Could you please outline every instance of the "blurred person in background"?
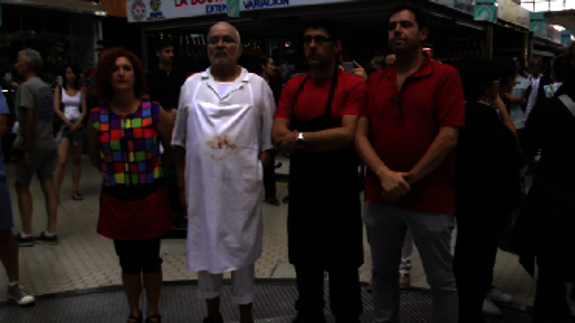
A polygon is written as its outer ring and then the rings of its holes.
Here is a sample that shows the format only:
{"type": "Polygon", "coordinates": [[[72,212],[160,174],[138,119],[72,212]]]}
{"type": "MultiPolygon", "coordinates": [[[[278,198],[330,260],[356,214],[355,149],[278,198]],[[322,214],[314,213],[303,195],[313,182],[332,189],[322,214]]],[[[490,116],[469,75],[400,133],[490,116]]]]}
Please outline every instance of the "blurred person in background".
{"type": "Polygon", "coordinates": [[[73,175],[73,192],[72,199],[79,201],[83,200],[80,190],[80,182],[82,174],[82,147],[87,135],[84,126],[84,120],[87,115],[87,92],[80,82],[80,71],[75,65],[67,65],[64,70],[64,77],[62,87],[57,87],[55,91],[55,112],[57,116],[61,121],[61,128],[57,136],[59,143],[59,163],[56,175],[56,190],[59,200],[61,189],[65,175],[70,152],[72,152],[74,166],[73,175]]]}
{"type": "Polygon", "coordinates": [[[95,168],[103,174],[98,229],[100,235],[113,240],[115,249],[120,261],[123,283],[130,307],[129,323],[136,323],[144,321],[140,306],[143,279],[149,304],[146,323],[161,323],[160,300],[162,280],[162,260],[160,256],[161,237],[172,229],[172,220],[168,200],[167,189],[163,183],[163,173],[173,160],[173,151],[170,147],[172,128],[170,117],[160,105],[141,99],[145,90],[145,71],[140,60],[132,53],[122,49],[115,49],[106,52],[101,58],[98,67],[96,89],[103,103],[91,111],[91,124],[89,128],[90,146],[90,159],[95,168]],[[166,152],[162,157],[160,152],[161,142],[166,152]]]}
{"type": "Polygon", "coordinates": [[[521,139],[523,133],[525,121],[525,113],[528,102],[528,91],[532,84],[530,77],[526,70],[525,61],[523,57],[517,56],[519,57],[512,58],[517,68],[517,83],[513,89],[512,93],[506,95],[510,102],[509,107],[509,113],[514,122],[514,123],[519,139],[521,139]]]}
{"type": "Polygon", "coordinates": [[[491,297],[486,301],[486,295],[497,293],[492,289],[493,273],[498,245],[507,219],[512,210],[520,202],[509,199],[509,192],[517,189],[517,173],[524,164],[515,135],[505,124],[495,103],[499,99],[501,78],[499,67],[493,60],[483,59],[475,59],[466,64],[461,71],[462,82],[466,101],[465,126],[460,132],[456,168],[456,201],[458,230],[454,261],[454,269],[459,295],[459,323],[485,323],[485,318],[483,313],[500,316],[502,311],[490,303],[491,297]]]}
{"type": "MultiPolygon", "coordinates": [[[[12,204],[6,177],[6,167],[4,163],[4,157],[1,145],[0,146],[0,258],[5,268],[9,283],[7,294],[9,299],[21,306],[32,305],[36,300],[30,293],[26,291],[21,283],[18,243],[12,231],[14,227],[14,222],[12,210],[12,204]]],[[[6,100],[2,91],[2,87],[0,85],[0,142],[7,130],[7,122],[9,111],[6,100]]]]}
{"type": "MultiPolygon", "coordinates": [[[[159,102],[163,108],[170,113],[178,108],[179,97],[181,89],[188,76],[184,71],[174,66],[174,45],[169,39],[164,39],[159,41],[156,47],[156,54],[159,60],[159,66],[148,73],[148,87],[151,101],[159,102]]],[[[171,117],[175,117],[175,112],[171,117]]]]}
{"type": "MultiPolygon", "coordinates": [[[[274,60],[266,55],[262,55],[257,60],[253,68],[253,72],[263,78],[267,83],[273,94],[276,107],[278,106],[281,96],[283,88],[281,82],[276,77],[277,69],[274,60]]],[[[275,150],[269,150],[270,158],[269,167],[264,168],[265,201],[269,204],[276,206],[280,206],[281,204],[277,197],[277,192],[275,174],[275,150]]],[[[274,111],[274,119],[275,117],[275,113],[278,111],[274,111]]]]}
{"type": "Polygon", "coordinates": [[[527,122],[522,147],[526,155],[533,156],[541,149],[542,153],[540,164],[516,227],[516,239],[521,262],[530,274],[534,275],[536,261],[538,270],[537,290],[534,305],[534,323],[558,323],[564,320],[575,321],[566,300],[566,282],[575,282],[575,239],[573,233],[575,229],[575,204],[574,200],[575,190],[573,184],[575,177],[575,135],[575,43],[553,61],[553,74],[556,81],[562,83],[549,99],[545,99],[536,104],[527,122]]]}
{"type": "Polygon", "coordinates": [[[53,94],[49,87],[37,75],[43,70],[43,61],[41,56],[36,50],[26,49],[19,53],[17,62],[15,66],[24,83],[20,87],[16,96],[16,106],[18,121],[17,137],[13,147],[20,152],[16,165],[16,189],[18,196],[19,208],[23,224],[23,231],[16,236],[20,246],[25,247],[33,246],[37,240],[53,244],[58,244],[57,225],[58,208],[57,195],[54,183],[54,173],[56,169],[58,160],[58,147],[53,135],[54,101],[53,94]],[[33,199],[30,186],[35,175],[40,180],[45,199],[46,213],[48,217],[48,227],[36,240],[33,235],[33,199]]]}

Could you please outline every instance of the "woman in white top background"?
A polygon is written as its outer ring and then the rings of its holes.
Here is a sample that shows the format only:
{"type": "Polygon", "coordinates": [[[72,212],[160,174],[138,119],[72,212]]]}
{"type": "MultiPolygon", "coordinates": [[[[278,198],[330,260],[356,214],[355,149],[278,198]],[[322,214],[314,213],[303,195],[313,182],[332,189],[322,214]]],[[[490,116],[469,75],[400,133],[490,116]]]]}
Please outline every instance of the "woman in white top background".
{"type": "Polygon", "coordinates": [[[70,152],[72,152],[74,166],[73,175],[73,185],[74,189],[72,199],[79,201],[83,200],[79,190],[82,171],[82,145],[86,136],[86,131],[82,122],[86,118],[87,112],[86,89],[80,83],[80,69],[73,65],[67,65],[64,70],[63,85],[55,90],[55,112],[62,122],[61,128],[58,134],[59,144],[59,163],[56,175],[56,188],[59,198],[61,189],[64,179],[67,165],[70,152]]]}

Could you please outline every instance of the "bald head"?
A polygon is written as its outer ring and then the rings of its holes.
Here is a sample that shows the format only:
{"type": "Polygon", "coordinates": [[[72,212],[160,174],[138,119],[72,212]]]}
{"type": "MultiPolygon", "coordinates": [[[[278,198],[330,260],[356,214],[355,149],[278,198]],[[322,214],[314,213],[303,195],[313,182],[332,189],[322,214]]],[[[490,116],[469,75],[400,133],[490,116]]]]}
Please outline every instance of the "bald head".
{"type": "Polygon", "coordinates": [[[226,22],[218,22],[211,27],[207,36],[208,41],[211,37],[211,35],[214,30],[223,28],[232,30],[235,35],[235,40],[239,43],[241,43],[241,38],[239,33],[237,29],[232,25],[226,22]]]}

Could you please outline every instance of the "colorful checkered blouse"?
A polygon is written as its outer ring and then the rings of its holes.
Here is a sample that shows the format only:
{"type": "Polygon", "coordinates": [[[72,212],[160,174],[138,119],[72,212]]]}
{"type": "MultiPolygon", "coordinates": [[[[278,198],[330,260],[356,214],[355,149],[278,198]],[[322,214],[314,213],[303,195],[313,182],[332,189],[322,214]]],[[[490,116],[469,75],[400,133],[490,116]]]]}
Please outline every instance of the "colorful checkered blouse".
{"type": "Polygon", "coordinates": [[[94,128],[98,131],[103,175],[103,183],[113,187],[119,187],[140,186],[152,183],[156,180],[163,177],[163,171],[161,164],[160,144],[157,126],[160,122],[161,108],[159,104],[144,100],[140,109],[133,114],[124,116],[117,115],[106,105],[93,109],[91,114],[94,128]]]}

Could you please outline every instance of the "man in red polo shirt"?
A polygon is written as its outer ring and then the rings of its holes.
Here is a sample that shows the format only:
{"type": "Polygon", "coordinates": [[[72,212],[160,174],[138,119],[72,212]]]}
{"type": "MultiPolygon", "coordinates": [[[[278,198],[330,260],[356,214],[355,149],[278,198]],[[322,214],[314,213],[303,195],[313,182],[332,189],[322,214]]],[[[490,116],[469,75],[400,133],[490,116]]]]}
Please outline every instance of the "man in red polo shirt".
{"type": "Polygon", "coordinates": [[[356,139],[357,150],[369,169],[366,192],[366,223],[373,261],[373,293],[376,322],[399,322],[399,292],[398,269],[406,228],[410,229],[421,256],[433,294],[435,322],[454,323],[458,320],[458,297],[452,268],[451,237],[454,224],[455,202],[455,157],[453,152],[458,142],[458,128],[464,126],[464,96],[458,72],[454,68],[436,63],[423,53],[423,44],[429,34],[426,17],[417,7],[405,5],[393,8],[389,22],[389,43],[397,58],[396,64],[390,68],[372,75],[368,84],[368,113],[358,124],[356,139]]]}
{"type": "Polygon", "coordinates": [[[288,230],[289,257],[296,270],[299,298],[296,305],[298,313],[294,323],[324,323],[324,272],[329,271],[331,307],[337,323],[359,323],[359,316],[362,312],[361,290],[358,271],[363,261],[361,208],[357,185],[358,165],[353,145],[358,118],[365,108],[367,95],[364,80],[339,69],[336,64],[340,46],[337,27],[329,21],[313,21],[307,26],[304,36],[304,51],[312,71],[289,82],[283,91],[273,131],[273,142],[282,152],[290,155],[288,230]]]}

